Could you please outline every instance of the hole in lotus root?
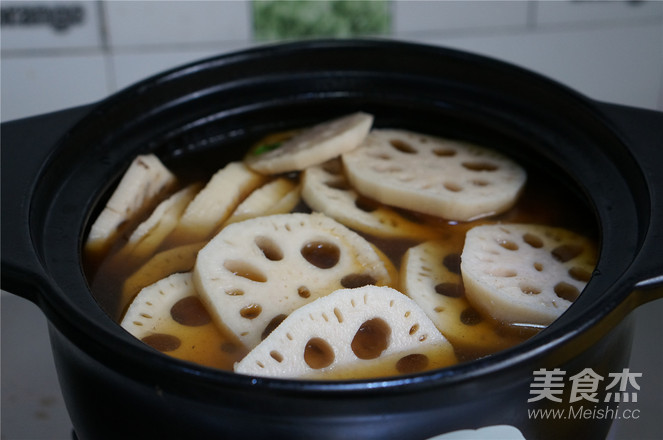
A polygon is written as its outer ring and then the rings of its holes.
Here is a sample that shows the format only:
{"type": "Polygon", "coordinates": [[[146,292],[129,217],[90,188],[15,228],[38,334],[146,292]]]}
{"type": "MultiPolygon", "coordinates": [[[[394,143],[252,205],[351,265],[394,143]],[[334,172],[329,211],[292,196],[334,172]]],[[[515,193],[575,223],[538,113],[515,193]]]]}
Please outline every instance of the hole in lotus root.
{"type": "Polygon", "coordinates": [[[565,282],[561,282],[555,285],[554,290],[557,296],[570,302],[575,301],[580,293],[578,289],[574,286],[565,282]]]}
{"type": "Polygon", "coordinates": [[[497,277],[514,277],[518,274],[515,270],[507,268],[496,268],[488,272],[489,275],[497,277]]]}
{"type": "Polygon", "coordinates": [[[172,319],[180,324],[187,326],[201,326],[211,322],[211,318],[209,314],[198,297],[194,296],[189,296],[177,301],[171,308],[170,312],[172,319]]]}
{"type": "Polygon", "coordinates": [[[391,329],[385,321],[379,318],[374,318],[363,323],[357,331],[351,343],[352,350],[357,357],[365,360],[378,358],[384,350],[388,347],[391,331],[391,329]]]}
{"type": "Polygon", "coordinates": [[[333,311],[336,318],[339,323],[342,323],[344,320],[343,316],[341,312],[338,308],[334,308],[334,310],[333,311]]]}
{"type": "Polygon", "coordinates": [[[392,156],[388,154],[383,152],[378,152],[372,151],[366,154],[372,158],[374,158],[380,160],[387,160],[387,161],[392,159],[392,156]]]}
{"type": "Polygon", "coordinates": [[[239,296],[244,295],[244,291],[240,289],[229,289],[225,290],[225,293],[230,296],[239,296]]]}
{"type": "Polygon", "coordinates": [[[261,340],[264,340],[274,329],[279,326],[287,316],[287,315],[283,314],[279,314],[273,318],[272,319],[265,328],[262,334],[261,335],[261,340]]]}
{"type": "Polygon", "coordinates": [[[537,294],[541,293],[541,289],[535,286],[533,286],[528,284],[524,284],[520,286],[521,291],[525,294],[531,295],[532,294],[537,294]]]}
{"type": "Polygon", "coordinates": [[[452,149],[438,148],[433,150],[433,154],[434,154],[439,157],[451,157],[456,155],[456,151],[452,149]]]}
{"type": "Polygon", "coordinates": [[[259,236],[254,239],[256,244],[260,249],[268,260],[274,261],[278,261],[283,259],[283,253],[279,245],[270,238],[262,236],[259,236]]]}
{"type": "Polygon", "coordinates": [[[346,180],[335,180],[333,181],[325,182],[326,186],[330,188],[343,191],[347,191],[352,189],[352,188],[346,180]]]}
{"type": "Polygon", "coordinates": [[[273,350],[271,351],[270,352],[270,356],[275,360],[280,363],[284,360],[283,356],[280,352],[273,350]]]}
{"type": "Polygon", "coordinates": [[[224,263],[224,267],[235,275],[254,281],[259,282],[266,282],[267,280],[266,276],[258,269],[249,263],[243,261],[233,260],[229,260],[224,263]]]}
{"type": "Polygon", "coordinates": [[[379,208],[379,204],[375,201],[368,198],[362,196],[358,196],[358,197],[355,201],[355,206],[359,209],[366,212],[373,212],[379,208]]]}
{"type": "Polygon", "coordinates": [[[576,257],[583,252],[583,247],[579,245],[571,244],[564,244],[566,245],[561,245],[552,250],[551,253],[558,261],[562,262],[566,262],[576,257]]]}
{"type": "Polygon", "coordinates": [[[570,276],[574,279],[578,281],[584,282],[588,282],[590,280],[592,273],[580,267],[573,266],[575,267],[570,268],[568,272],[570,276]]]}
{"type": "Polygon", "coordinates": [[[429,363],[429,359],[426,355],[420,354],[410,354],[400,359],[396,364],[396,368],[399,373],[404,374],[411,374],[423,371],[426,369],[429,363]]]}
{"type": "Polygon", "coordinates": [[[414,335],[419,329],[419,324],[415,324],[410,328],[409,333],[409,335],[414,335]]]}
{"type": "Polygon", "coordinates": [[[368,285],[374,285],[377,281],[374,277],[369,274],[359,274],[355,273],[344,276],[341,280],[341,285],[346,288],[356,288],[368,285]]]}
{"type": "Polygon", "coordinates": [[[490,182],[483,180],[473,180],[471,181],[472,185],[479,187],[484,187],[489,185],[490,183],[490,182]]]}
{"type": "Polygon", "coordinates": [[[398,139],[392,139],[391,141],[390,139],[390,144],[397,150],[403,153],[410,154],[416,154],[418,151],[408,143],[402,140],[398,139]]]}
{"type": "Polygon", "coordinates": [[[451,272],[456,274],[460,274],[460,269],[461,259],[460,254],[456,253],[452,253],[454,254],[449,254],[444,257],[443,261],[443,265],[451,272]]]}
{"type": "Polygon", "coordinates": [[[340,258],[340,249],[335,244],[327,242],[320,242],[316,241],[314,242],[310,242],[304,245],[301,250],[301,254],[308,262],[317,267],[323,269],[328,269],[334,267],[338,262],[340,258]]]}
{"type": "Polygon", "coordinates": [[[497,165],[487,162],[465,162],[461,164],[465,168],[471,171],[488,171],[490,172],[495,171],[499,168],[497,165]]]}
{"type": "Polygon", "coordinates": [[[443,185],[446,190],[453,192],[459,192],[463,190],[462,186],[452,182],[445,182],[443,185]]]}
{"type": "Polygon", "coordinates": [[[463,310],[460,315],[460,321],[464,324],[470,326],[476,325],[480,323],[483,319],[481,315],[473,308],[470,307],[463,310]]]}
{"type": "Polygon", "coordinates": [[[305,286],[299,286],[297,292],[300,297],[305,299],[310,297],[311,293],[309,288],[305,286]]]}
{"type": "Polygon", "coordinates": [[[248,319],[254,319],[259,316],[262,311],[262,307],[258,304],[252,303],[254,304],[248,304],[250,305],[244,307],[240,310],[240,314],[243,318],[248,319]]]}
{"type": "Polygon", "coordinates": [[[535,262],[533,265],[533,266],[536,270],[540,272],[543,271],[544,267],[542,263],[539,262],[535,262]]]}
{"type": "Polygon", "coordinates": [[[540,248],[544,246],[543,240],[539,237],[535,235],[530,233],[527,233],[523,235],[523,240],[528,244],[534,248],[540,248]]]}
{"type": "Polygon", "coordinates": [[[435,290],[438,294],[449,297],[456,298],[463,296],[463,290],[461,286],[457,283],[443,282],[445,283],[440,283],[435,286],[435,290]]]}
{"type": "Polygon", "coordinates": [[[515,251],[519,249],[518,245],[514,242],[509,240],[499,240],[498,243],[501,247],[508,250],[515,251]]]}
{"type": "Polygon", "coordinates": [[[335,356],[332,347],[324,340],[320,338],[312,338],[306,344],[304,352],[304,359],[306,363],[310,368],[317,369],[325,368],[333,363],[335,356]]]}
{"type": "Polygon", "coordinates": [[[178,337],[171,335],[159,333],[154,333],[156,334],[149,335],[142,338],[141,341],[155,349],[162,352],[166,352],[173,351],[179,348],[181,344],[181,341],[178,337]]]}

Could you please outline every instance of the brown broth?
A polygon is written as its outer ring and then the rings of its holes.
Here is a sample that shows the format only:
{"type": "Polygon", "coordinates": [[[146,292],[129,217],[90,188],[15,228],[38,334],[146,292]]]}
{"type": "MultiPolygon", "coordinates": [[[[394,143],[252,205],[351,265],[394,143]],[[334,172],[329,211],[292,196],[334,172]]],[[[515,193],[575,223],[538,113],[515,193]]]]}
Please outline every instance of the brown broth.
{"type": "MultiPolygon", "coordinates": [[[[593,217],[587,207],[574,192],[539,169],[528,171],[528,180],[524,190],[514,207],[501,215],[484,218],[470,222],[455,222],[411,212],[399,211],[406,219],[437,228],[440,237],[454,243],[458,253],[449,255],[443,263],[451,272],[459,273],[459,256],[463,246],[465,234],[470,228],[482,224],[499,222],[536,223],[567,228],[595,239],[596,230],[593,217]]],[[[173,322],[154,330],[160,335],[146,342],[174,357],[208,366],[232,371],[233,365],[248,352],[236,343],[235,339],[213,322],[197,316],[194,320],[194,324],[173,322]],[[174,343],[172,336],[181,343],[174,343]]],[[[85,267],[93,295],[108,314],[119,322],[137,291],[136,282],[126,282],[145,263],[146,259],[134,260],[128,265],[125,260],[114,258],[114,254],[123,246],[127,238],[121,238],[104,260],[96,266],[85,267]],[[124,283],[133,284],[133,288],[127,291],[124,283]]],[[[470,361],[513,346],[526,340],[537,333],[537,328],[519,328],[503,324],[479,315],[473,308],[469,307],[462,312],[460,319],[466,325],[476,325],[481,324],[486,337],[496,341],[493,346],[479,348],[471,343],[450,339],[460,362],[470,361]]],[[[164,257],[160,267],[150,269],[162,278],[171,273],[191,271],[196,253],[205,243],[191,244],[181,252],[169,251],[167,245],[156,251],[171,255],[164,257]]],[[[420,242],[410,239],[391,239],[379,238],[360,233],[385,254],[398,270],[404,253],[420,242]]],[[[318,248],[306,250],[311,254],[305,256],[324,266],[337,256],[333,251],[320,244],[318,248]]],[[[438,293],[453,297],[465,297],[462,284],[438,285],[438,293]]],[[[402,366],[403,372],[422,369],[426,364],[422,358],[405,359],[402,366]]],[[[372,200],[362,199],[364,205],[373,207],[381,205],[372,200]]],[[[311,211],[301,203],[292,211],[299,212],[311,211]]],[[[349,285],[365,284],[371,281],[348,280],[349,285]]],[[[273,330],[285,316],[281,316],[278,321],[269,325],[273,330]]],[[[345,372],[338,377],[352,377],[351,373],[345,372]]],[[[153,274],[145,280],[157,281],[153,274]]],[[[434,361],[428,368],[440,366],[434,361]]],[[[383,375],[377,370],[375,376],[383,375]]],[[[290,177],[299,177],[291,172],[290,177]]],[[[270,332],[266,330],[262,339],[270,332]]]]}

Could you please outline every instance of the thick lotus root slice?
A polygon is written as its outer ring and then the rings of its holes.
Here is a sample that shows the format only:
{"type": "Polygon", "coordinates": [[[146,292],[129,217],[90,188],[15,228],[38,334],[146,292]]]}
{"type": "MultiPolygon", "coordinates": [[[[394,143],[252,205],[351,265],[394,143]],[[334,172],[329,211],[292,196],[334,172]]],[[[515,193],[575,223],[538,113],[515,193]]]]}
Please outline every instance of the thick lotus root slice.
{"type": "Polygon", "coordinates": [[[408,220],[389,207],[359,195],[350,185],[343,172],[341,160],[333,159],[323,164],[307,168],[303,173],[302,182],[302,197],[309,207],[316,211],[324,213],[351,228],[362,232],[381,237],[430,238],[437,234],[433,229],[408,220]]]}
{"type": "Polygon", "coordinates": [[[498,320],[510,323],[526,323],[548,325],[565,311],[578,296],[589,280],[596,264],[596,245],[587,238],[562,228],[525,224],[479,226],[468,231],[461,259],[461,271],[466,293],[469,299],[481,312],[498,320]]]}
{"type": "Polygon", "coordinates": [[[247,220],[227,226],[200,251],[194,269],[194,278],[200,294],[220,324],[234,334],[249,348],[256,346],[271,329],[286,316],[299,307],[342,287],[357,287],[368,284],[385,285],[391,282],[383,262],[366,240],[332,219],[321,214],[308,214],[296,213],[276,215],[247,220]]]}
{"type": "Polygon", "coordinates": [[[456,242],[448,240],[438,240],[425,242],[409,249],[404,256],[401,266],[401,282],[405,293],[419,305],[442,333],[456,348],[466,349],[474,352],[493,351],[497,348],[506,348],[515,344],[519,340],[503,332],[496,332],[491,320],[486,320],[474,309],[465,296],[460,273],[460,257],[463,246],[462,242],[456,242]]]}
{"type": "Polygon", "coordinates": [[[223,224],[240,203],[256,188],[265,182],[265,177],[249,169],[241,162],[231,162],[215,173],[205,186],[187,206],[170,238],[171,244],[181,244],[190,243],[210,238],[223,224]]]}
{"type": "Polygon", "coordinates": [[[359,148],[343,155],[346,173],[351,184],[361,194],[387,204],[452,220],[466,221],[506,211],[514,204],[526,181],[525,170],[506,157],[494,151],[470,144],[448,140],[402,130],[373,130],[359,148]]]}
{"type": "Polygon", "coordinates": [[[358,112],[329,121],[324,122],[302,131],[273,150],[265,152],[257,152],[247,155],[246,162],[251,169],[266,174],[272,174],[302,170],[307,167],[321,163],[338,156],[355,148],[363,141],[370,129],[373,121],[373,116],[362,112],[358,112]]]}
{"type": "Polygon", "coordinates": [[[251,218],[269,215],[287,213],[291,211],[299,203],[300,197],[300,190],[298,185],[293,181],[285,177],[281,177],[273,180],[254,190],[234,211],[226,222],[226,225],[251,218]]]}
{"type": "Polygon", "coordinates": [[[365,286],[353,289],[341,289],[300,308],[287,317],[270,335],[235,366],[235,372],[249,375],[290,378],[326,379],[359,378],[415,373],[427,369],[438,368],[454,364],[456,360],[452,346],[436,328],[423,311],[408,297],[390,287],[365,286]]]}
{"type": "Polygon", "coordinates": [[[232,365],[247,353],[238,341],[219,332],[210,315],[203,305],[192,281],[191,273],[178,273],[169,276],[141,290],[129,307],[120,325],[136,338],[158,350],[180,359],[193,360],[204,365],[220,368],[232,368],[232,365]]]}
{"type": "Polygon", "coordinates": [[[150,154],[137,156],[126,171],[112,195],[90,229],[86,244],[86,250],[92,258],[100,258],[124,231],[134,226],[143,215],[153,209],[156,205],[176,184],[177,179],[161,162],[155,155],[150,154]]]}
{"type": "Polygon", "coordinates": [[[148,218],[133,231],[124,247],[112,259],[124,265],[136,265],[146,260],[153,255],[166,238],[175,228],[184,210],[200,189],[200,185],[192,184],[180,190],[159,204],[148,218]]]}

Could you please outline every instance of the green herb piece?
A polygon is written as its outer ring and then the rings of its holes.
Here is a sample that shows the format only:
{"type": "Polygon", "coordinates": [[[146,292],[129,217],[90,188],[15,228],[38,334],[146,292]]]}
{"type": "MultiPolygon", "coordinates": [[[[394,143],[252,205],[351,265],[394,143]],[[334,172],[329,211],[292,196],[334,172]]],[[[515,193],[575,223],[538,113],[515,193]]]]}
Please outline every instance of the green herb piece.
{"type": "Polygon", "coordinates": [[[260,145],[255,148],[252,153],[253,156],[258,156],[278,148],[281,146],[282,142],[274,142],[276,143],[264,144],[260,145]]]}

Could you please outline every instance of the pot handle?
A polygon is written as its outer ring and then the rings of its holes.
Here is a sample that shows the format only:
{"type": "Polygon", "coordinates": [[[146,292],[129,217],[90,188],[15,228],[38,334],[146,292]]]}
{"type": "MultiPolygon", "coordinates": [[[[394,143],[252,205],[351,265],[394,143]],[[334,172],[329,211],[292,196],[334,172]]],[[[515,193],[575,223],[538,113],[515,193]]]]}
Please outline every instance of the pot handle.
{"type": "Polygon", "coordinates": [[[2,289],[37,303],[40,293],[49,284],[47,276],[32,243],[30,223],[30,206],[34,189],[42,169],[55,149],[57,141],[78,121],[89,112],[93,104],[3,123],[0,129],[2,154],[1,169],[2,176],[1,197],[2,220],[1,225],[1,277],[2,289]]]}
{"type": "Polygon", "coordinates": [[[643,245],[633,263],[631,274],[635,282],[634,289],[639,292],[642,303],[663,297],[663,112],[634,108],[620,105],[604,103],[597,103],[604,113],[612,123],[616,131],[628,145],[644,174],[648,187],[650,199],[650,220],[643,245]]]}

